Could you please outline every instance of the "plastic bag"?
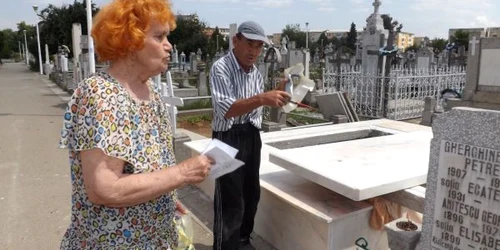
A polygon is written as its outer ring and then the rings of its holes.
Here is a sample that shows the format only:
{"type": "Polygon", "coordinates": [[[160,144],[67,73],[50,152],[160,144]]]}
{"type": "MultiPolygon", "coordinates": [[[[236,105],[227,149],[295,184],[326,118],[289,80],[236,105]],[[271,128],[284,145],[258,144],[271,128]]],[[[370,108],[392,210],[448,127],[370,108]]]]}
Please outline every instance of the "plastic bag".
{"type": "Polygon", "coordinates": [[[192,221],[191,217],[189,213],[185,214],[176,213],[174,220],[175,225],[178,232],[179,239],[178,240],[178,245],[175,249],[174,247],[173,250],[195,250],[195,248],[193,244],[193,233],[194,235],[192,221]]]}
{"type": "Polygon", "coordinates": [[[298,105],[294,103],[300,103],[305,97],[308,92],[312,91],[315,85],[314,81],[304,76],[304,67],[302,63],[298,63],[286,69],[285,69],[284,73],[290,80],[285,87],[288,93],[291,94],[291,101],[294,101],[288,103],[281,108],[286,113],[293,111],[298,105]],[[292,78],[299,78],[295,79],[292,78]]]}

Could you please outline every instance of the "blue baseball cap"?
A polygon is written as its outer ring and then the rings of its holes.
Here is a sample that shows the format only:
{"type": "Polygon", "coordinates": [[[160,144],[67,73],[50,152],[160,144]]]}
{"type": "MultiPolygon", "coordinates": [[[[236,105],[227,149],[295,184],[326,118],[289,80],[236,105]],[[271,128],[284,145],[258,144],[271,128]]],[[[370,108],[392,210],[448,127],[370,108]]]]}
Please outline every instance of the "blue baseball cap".
{"type": "Polygon", "coordinates": [[[263,42],[267,44],[271,44],[269,40],[265,34],[264,29],[258,24],[252,21],[247,21],[242,23],[241,23],[238,28],[238,33],[240,33],[245,37],[248,39],[253,40],[258,40],[263,42]]]}

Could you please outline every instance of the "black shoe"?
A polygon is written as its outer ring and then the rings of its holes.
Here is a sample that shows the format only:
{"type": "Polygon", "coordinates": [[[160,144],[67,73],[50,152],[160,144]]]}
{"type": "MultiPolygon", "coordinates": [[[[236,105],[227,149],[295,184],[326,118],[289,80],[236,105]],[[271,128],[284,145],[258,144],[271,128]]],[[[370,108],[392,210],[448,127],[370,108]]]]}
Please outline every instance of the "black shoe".
{"type": "Polygon", "coordinates": [[[239,250],[256,250],[255,247],[252,246],[250,242],[250,239],[241,239],[240,241],[239,250]]]}

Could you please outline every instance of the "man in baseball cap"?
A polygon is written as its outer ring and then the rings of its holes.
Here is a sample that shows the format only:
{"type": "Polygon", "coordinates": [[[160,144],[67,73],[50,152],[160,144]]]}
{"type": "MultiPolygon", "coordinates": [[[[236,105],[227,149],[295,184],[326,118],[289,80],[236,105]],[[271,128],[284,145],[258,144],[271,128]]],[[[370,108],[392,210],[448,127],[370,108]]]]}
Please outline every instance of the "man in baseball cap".
{"type": "Polygon", "coordinates": [[[238,33],[240,33],[246,38],[252,40],[258,40],[263,42],[267,44],[271,44],[269,40],[265,34],[264,29],[258,24],[252,21],[246,21],[241,24],[238,28],[238,33]]]}
{"type": "Polygon", "coordinates": [[[233,49],[226,55],[215,62],[210,71],[210,83],[213,109],[212,132],[212,138],[217,139],[239,150],[236,158],[246,164],[241,167],[216,179],[214,201],[214,237],[213,250],[255,250],[249,240],[254,227],[254,220],[260,198],[260,184],[259,171],[260,167],[262,142],[260,136],[260,132],[262,121],[262,107],[267,106],[279,108],[286,104],[291,96],[281,88],[264,92],[264,80],[255,64],[262,52],[264,44],[269,44],[270,42],[261,26],[254,22],[248,21],[240,24],[236,35],[232,37],[233,49]]]}

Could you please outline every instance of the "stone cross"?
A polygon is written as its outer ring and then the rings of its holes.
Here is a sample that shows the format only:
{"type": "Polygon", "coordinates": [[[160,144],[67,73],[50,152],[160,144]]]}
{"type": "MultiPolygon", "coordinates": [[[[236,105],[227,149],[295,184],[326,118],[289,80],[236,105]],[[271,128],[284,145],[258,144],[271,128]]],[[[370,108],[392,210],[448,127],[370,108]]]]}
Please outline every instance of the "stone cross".
{"type": "Polygon", "coordinates": [[[163,101],[168,104],[168,107],[167,107],[169,114],[173,134],[175,135],[176,133],[176,122],[177,110],[177,106],[184,106],[183,98],[175,97],[174,94],[171,75],[169,70],[166,73],[166,83],[162,82],[159,84],[161,92],[162,101],[163,101]]]}
{"type": "Polygon", "coordinates": [[[375,0],[373,4],[374,8],[374,14],[378,14],[379,13],[379,9],[381,5],[382,4],[380,0],[375,0]]]}
{"type": "Polygon", "coordinates": [[[474,56],[475,56],[476,45],[479,44],[479,40],[476,39],[476,36],[473,36],[472,40],[468,43],[471,44],[471,49],[470,47],[471,55],[474,56]]]}
{"type": "Polygon", "coordinates": [[[281,42],[281,54],[284,55],[288,54],[287,46],[289,42],[288,36],[283,36],[281,42]]]}
{"type": "Polygon", "coordinates": [[[181,60],[180,59],[181,63],[185,63],[186,61],[186,56],[184,52],[181,52],[180,58],[181,60]]]}
{"type": "Polygon", "coordinates": [[[45,44],[45,54],[46,60],[45,60],[47,65],[51,64],[50,63],[49,50],[48,44],[45,44]]]}
{"type": "Polygon", "coordinates": [[[201,60],[202,52],[200,48],[199,47],[196,53],[196,58],[199,62],[201,60]]]}
{"type": "Polygon", "coordinates": [[[181,52],[180,57],[180,62],[182,71],[185,71],[186,57],[185,53],[183,52],[181,52]]]}
{"type": "Polygon", "coordinates": [[[179,63],[178,52],[176,45],[173,46],[172,55],[172,62],[176,64],[179,63]]]}
{"type": "Polygon", "coordinates": [[[334,49],[333,48],[333,44],[330,42],[326,47],[325,52],[323,53],[328,54],[329,54],[333,53],[334,49]]]}

